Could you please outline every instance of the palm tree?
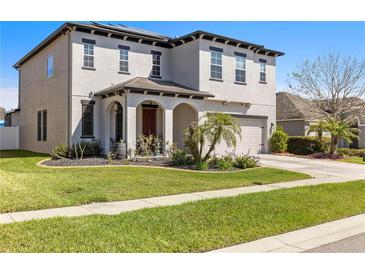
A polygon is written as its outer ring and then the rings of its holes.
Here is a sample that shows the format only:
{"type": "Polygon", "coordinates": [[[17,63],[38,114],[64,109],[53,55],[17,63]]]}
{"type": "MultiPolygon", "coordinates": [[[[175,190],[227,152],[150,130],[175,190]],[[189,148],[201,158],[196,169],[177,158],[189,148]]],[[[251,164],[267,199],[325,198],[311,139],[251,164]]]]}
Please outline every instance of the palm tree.
{"type": "Polygon", "coordinates": [[[318,123],[318,124],[311,125],[308,131],[308,133],[312,132],[316,132],[317,133],[317,137],[320,142],[322,142],[323,132],[325,131],[324,128],[326,122],[324,121],[326,120],[320,120],[318,123]]]}
{"type": "Polygon", "coordinates": [[[194,122],[190,125],[185,134],[185,143],[189,149],[194,159],[194,162],[197,163],[205,162],[209,159],[211,154],[214,150],[217,143],[221,142],[222,140],[230,147],[236,147],[236,134],[241,138],[240,131],[241,133],[241,128],[238,124],[238,120],[233,117],[229,114],[219,113],[209,113],[203,117],[200,124],[194,122]],[[204,157],[202,155],[204,146],[207,140],[208,142],[209,140],[210,146],[207,152],[204,157]]]}
{"type": "Polygon", "coordinates": [[[202,161],[206,161],[209,159],[210,155],[214,150],[217,143],[219,143],[223,140],[227,145],[229,147],[236,147],[237,134],[241,140],[241,129],[238,124],[238,120],[229,114],[219,113],[213,113],[207,114],[207,138],[211,143],[210,147],[208,151],[202,161]]]}
{"type": "Polygon", "coordinates": [[[323,130],[330,132],[331,136],[331,140],[330,153],[333,155],[336,151],[339,140],[341,137],[347,141],[348,143],[352,143],[354,139],[359,139],[358,132],[360,131],[356,128],[352,128],[350,124],[345,121],[342,121],[336,120],[332,118],[327,118],[323,124],[323,130]]]}

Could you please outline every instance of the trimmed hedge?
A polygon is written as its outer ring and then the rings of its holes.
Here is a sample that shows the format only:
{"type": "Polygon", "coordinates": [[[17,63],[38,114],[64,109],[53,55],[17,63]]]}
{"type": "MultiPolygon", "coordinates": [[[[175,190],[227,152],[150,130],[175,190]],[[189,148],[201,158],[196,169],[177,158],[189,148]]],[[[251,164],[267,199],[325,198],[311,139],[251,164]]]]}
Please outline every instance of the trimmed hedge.
{"type": "Polygon", "coordinates": [[[338,148],[337,151],[338,154],[342,156],[355,157],[364,157],[365,155],[365,149],[358,149],[342,148],[338,148]]]}
{"type": "Polygon", "coordinates": [[[309,136],[291,136],[288,140],[288,144],[287,151],[290,153],[300,155],[307,155],[312,154],[316,152],[325,152],[329,150],[330,142],[330,138],[326,137],[323,137],[321,142],[317,137],[309,136]]]}
{"type": "Polygon", "coordinates": [[[271,151],[277,153],[285,152],[287,149],[288,138],[288,134],[280,127],[277,127],[277,129],[272,135],[270,139],[271,151]]]}

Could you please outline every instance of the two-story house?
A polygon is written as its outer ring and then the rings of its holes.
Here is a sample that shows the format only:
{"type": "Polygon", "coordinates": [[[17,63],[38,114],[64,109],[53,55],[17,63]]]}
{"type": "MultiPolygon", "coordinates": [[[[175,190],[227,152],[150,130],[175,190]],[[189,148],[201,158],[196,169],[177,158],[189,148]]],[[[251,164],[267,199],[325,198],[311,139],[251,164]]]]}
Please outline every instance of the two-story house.
{"type": "MultiPolygon", "coordinates": [[[[19,108],[20,148],[42,152],[49,152],[55,145],[63,143],[71,145],[81,140],[100,139],[106,153],[110,148],[111,142],[121,139],[125,140],[128,149],[135,149],[138,134],[151,134],[159,136],[165,141],[183,146],[184,142],[184,131],[192,121],[198,121],[206,112],[220,112],[229,113],[238,118],[242,131],[242,138],[238,141],[236,153],[263,153],[268,151],[268,140],[274,128],[276,119],[275,72],[275,58],[284,54],[258,45],[203,31],[196,31],[178,38],[171,38],[152,32],[124,26],[93,23],[70,23],[64,24],[14,65],[19,72],[19,108]]],[[[216,148],[216,153],[230,151],[223,143],[216,148]]]]}

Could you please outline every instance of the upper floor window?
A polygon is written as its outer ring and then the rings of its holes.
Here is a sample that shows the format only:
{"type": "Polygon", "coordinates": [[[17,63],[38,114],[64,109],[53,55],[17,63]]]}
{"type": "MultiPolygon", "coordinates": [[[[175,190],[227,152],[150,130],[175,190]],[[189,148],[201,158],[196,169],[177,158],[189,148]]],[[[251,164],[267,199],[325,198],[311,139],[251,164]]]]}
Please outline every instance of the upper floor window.
{"type": "Polygon", "coordinates": [[[53,76],[54,74],[54,69],[53,56],[51,55],[47,57],[47,78],[49,78],[53,76]]]}
{"type": "Polygon", "coordinates": [[[260,69],[260,82],[266,82],[266,60],[262,59],[259,59],[260,69]]]}
{"type": "Polygon", "coordinates": [[[222,54],[223,50],[219,48],[211,47],[210,46],[211,54],[211,78],[218,79],[222,79],[222,54]]]}
{"type": "Polygon", "coordinates": [[[152,55],[152,77],[155,77],[160,78],[161,76],[161,52],[155,51],[151,51],[152,55]]]}
{"type": "Polygon", "coordinates": [[[95,101],[82,101],[82,137],[93,137],[94,133],[93,133],[94,113],[94,107],[95,101]]]}
{"type": "Polygon", "coordinates": [[[84,46],[83,65],[86,68],[94,68],[94,48],[95,42],[94,40],[86,39],[82,39],[83,44],[84,46]]]}
{"type": "Polygon", "coordinates": [[[245,54],[237,52],[235,54],[236,63],[235,72],[235,81],[238,82],[242,83],[246,83],[246,54],[245,54]]]}
{"type": "Polygon", "coordinates": [[[119,71],[122,72],[129,72],[129,49],[131,49],[127,46],[120,45],[118,46],[119,50],[119,57],[120,55],[119,62],[119,71]]]}

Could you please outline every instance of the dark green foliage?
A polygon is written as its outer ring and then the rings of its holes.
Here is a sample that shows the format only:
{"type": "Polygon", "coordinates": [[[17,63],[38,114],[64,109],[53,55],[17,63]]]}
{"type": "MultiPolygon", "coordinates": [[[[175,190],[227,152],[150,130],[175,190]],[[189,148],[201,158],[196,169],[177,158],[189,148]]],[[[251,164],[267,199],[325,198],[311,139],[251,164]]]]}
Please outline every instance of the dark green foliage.
{"type": "Polygon", "coordinates": [[[175,166],[188,166],[193,164],[193,161],[191,156],[187,154],[187,153],[185,150],[181,149],[176,149],[176,150],[172,152],[171,161],[171,163],[175,166]]]}
{"type": "Polygon", "coordinates": [[[338,154],[342,156],[355,157],[364,157],[365,155],[365,149],[356,149],[342,148],[338,148],[337,151],[338,154]]]}
{"type": "Polygon", "coordinates": [[[199,162],[201,163],[196,163],[194,166],[196,170],[207,170],[209,166],[207,162],[199,162]]]}
{"type": "MultiPolygon", "coordinates": [[[[99,140],[92,140],[90,141],[81,141],[81,142],[76,144],[76,149],[79,157],[81,153],[80,145],[84,151],[83,156],[98,156],[101,154],[102,150],[101,141],[99,140]]],[[[70,150],[71,152],[71,157],[75,157],[76,155],[75,146],[74,144],[70,150]]]]}
{"type": "Polygon", "coordinates": [[[277,129],[272,135],[270,139],[271,151],[274,152],[278,153],[285,152],[287,148],[288,136],[286,132],[280,127],[277,127],[277,129]]]}
{"type": "Polygon", "coordinates": [[[291,136],[288,140],[288,144],[287,151],[294,154],[301,155],[307,155],[312,154],[316,152],[324,152],[328,151],[330,143],[330,139],[322,136],[322,140],[319,140],[319,138],[312,136],[291,136]]]}
{"type": "Polygon", "coordinates": [[[258,165],[259,159],[258,157],[247,155],[240,155],[235,158],[234,165],[237,169],[238,168],[242,169],[255,167],[258,165]]]}

